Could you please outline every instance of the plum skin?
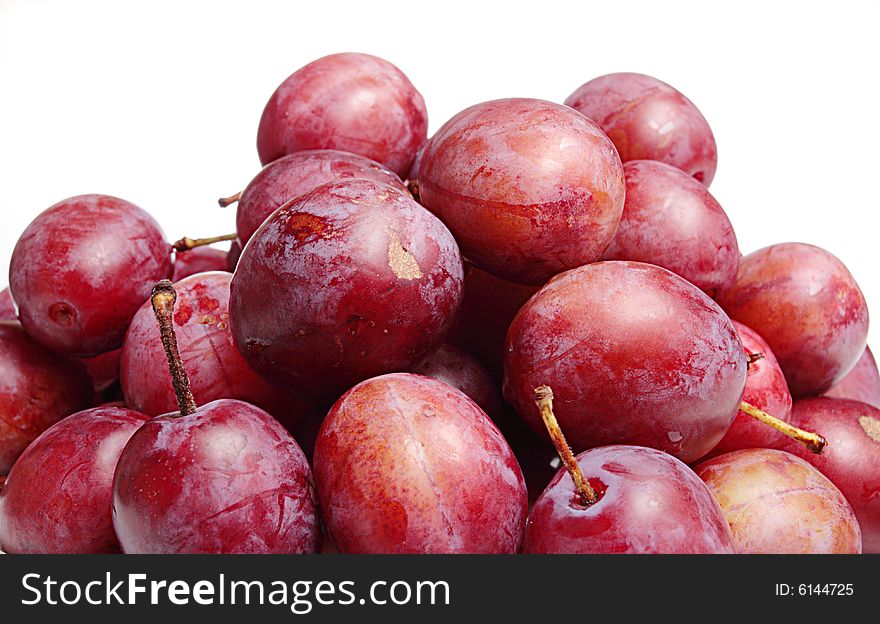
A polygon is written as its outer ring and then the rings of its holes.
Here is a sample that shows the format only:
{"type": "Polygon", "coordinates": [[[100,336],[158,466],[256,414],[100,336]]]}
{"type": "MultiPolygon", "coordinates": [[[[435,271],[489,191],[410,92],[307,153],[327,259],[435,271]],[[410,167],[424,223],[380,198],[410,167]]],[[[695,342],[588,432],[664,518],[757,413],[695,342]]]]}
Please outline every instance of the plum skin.
{"type": "Polygon", "coordinates": [[[505,340],[509,326],[522,306],[538,291],[541,287],[520,284],[501,279],[471,264],[465,262],[464,296],[459,313],[446,341],[464,350],[476,357],[492,374],[501,379],[503,372],[503,360],[505,340]]]}
{"type": "Polygon", "coordinates": [[[866,346],[868,323],[867,304],[857,284],[845,266],[829,252],[814,246],[800,243],[783,243],[764,248],[746,256],[741,260],[735,283],[718,301],[730,317],[752,328],[770,345],[785,375],[793,398],[821,394],[842,378],[855,364],[866,346]]]}
{"type": "Polygon", "coordinates": [[[407,370],[425,359],[442,344],[460,306],[463,284],[462,260],[454,238],[438,219],[396,188],[368,180],[354,180],[325,185],[285,205],[274,213],[253,236],[244,250],[231,285],[230,320],[236,345],[250,366],[269,382],[309,399],[334,399],[357,382],[382,373],[407,370]]]}
{"type": "Polygon", "coordinates": [[[823,396],[855,400],[880,408],[880,372],[870,348],[866,346],[865,350],[853,368],[833,386],[823,394],[823,396]]]}
{"type": "Polygon", "coordinates": [[[527,512],[526,488],[521,471],[505,439],[484,412],[462,392],[442,382],[413,374],[399,373],[372,378],[354,387],[335,403],[322,424],[315,447],[314,466],[317,491],[325,526],[341,553],[514,553],[518,549],[527,512]]]}
{"type": "Polygon", "coordinates": [[[25,230],[17,242],[10,264],[10,289],[17,304],[22,325],[31,337],[53,350],[78,357],[90,357],[120,347],[127,325],[138,308],[148,297],[153,284],[171,274],[171,250],[155,220],[143,210],[125,200],[105,195],[84,195],[63,200],[40,214],[25,230]]]}
{"type": "Polygon", "coordinates": [[[602,553],[607,554],[728,554],[733,552],[733,537],[720,509],[703,482],[682,462],[660,451],[636,446],[612,445],[592,449],[577,456],[577,461],[584,475],[599,496],[596,502],[586,508],[580,503],[571,478],[564,468],[560,469],[530,510],[522,548],[523,553],[564,554],[602,553]]]}
{"type": "Polygon", "coordinates": [[[477,404],[496,424],[504,409],[499,391],[492,377],[474,358],[455,346],[444,344],[424,362],[414,368],[411,372],[436,379],[454,387],[461,391],[477,404]]]}
{"type": "Polygon", "coordinates": [[[395,187],[404,192],[408,191],[397,175],[376,162],[356,154],[335,150],[306,150],[287,155],[266,165],[253,179],[243,191],[237,205],[236,228],[240,244],[244,245],[258,228],[273,212],[284,204],[326,183],[358,178],[375,180],[395,187]]]}
{"type": "Polygon", "coordinates": [[[17,321],[0,321],[0,474],[8,473],[16,459],[34,439],[59,420],[90,406],[93,398],[92,382],[83,364],[75,359],[53,352],[29,338],[17,321]]]}
{"type": "Polygon", "coordinates": [[[719,456],[695,466],[695,472],[704,480],[720,506],[731,528],[737,554],[858,554],[863,549],[860,528],[851,508],[841,492],[824,476],[804,460],[778,449],[744,449],[719,456]]]}
{"type": "Polygon", "coordinates": [[[626,194],[623,212],[618,230],[602,258],[608,260],[629,260],[649,263],[664,267],[683,277],[715,299],[733,285],[741,256],[734,230],[725,212],[705,186],[679,169],[658,161],[634,160],[623,164],[626,181],[626,194]]]}
{"type": "Polygon", "coordinates": [[[821,455],[814,455],[796,444],[787,442],[784,449],[804,459],[816,468],[837,486],[850,504],[861,527],[864,553],[880,553],[880,409],[857,401],[835,398],[809,398],[796,401],[792,411],[791,422],[800,427],[820,431],[829,443],[821,455]]]}
{"type": "Polygon", "coordinates": [[[555,414],[564,433],[575,452],[608,444],[629,444],[657,448],[689,463],[703,456],[721,440],[737,413],[746,382],[747,364],[743,347],[730,320],[714,302],[700,290],[664,268],[635,262],[607,261],[581,267],[556,276],[525,304],[511,324],[506,342],[504,396],[535,431],[546,436],[543,423],[533,401],[533,390],[540,385],[550,385],[556,397],[555,414]]]}
{"type": "MultiPolygon", "coordinates": [[[[792,406],[792,399],[783,374],[769,346],[758,334],[743,324],[733,321],[747,355],[760,354],[764,357],[749,363],[745,388],[742,400],[783,421],[788,421],[792,406]]],[[[783,434],[740,411],[720,442],[706,457],[712,457],[737,450],[753,448],[780,448],[784,443],[786,438],[783,434]]]]}
{"type": "MultiPolygon", "coordinates": [[[[228,312],[230,273],[216,271],[196,274],[175,283],[177,298],[173,320],[182,360],[189,376],[192,391],[197,401],[204,403],[223,398],[246,401],[273,413],[285,413],[297,402],[266,382],[250,369],[233,342],[228,312]]],[[[128,406],[151,416],[156,416],[175,411],[178,405],[167,369],[166,357],[151,303],[147,301],[135,315],[127,332],[122,352],[120,370],[123,393],[128,406]]]]}
{"type": "Polygon", "coordinates": [[[172,281],[177,282],[194,274],[212,271],[228,271],[229,260],[227,252],[218,249],[205,246],[192,249],[185,252],[177,252],[174,260],[172,281]]]}
{"type": "Polygon", "coordinates": [[[0,289],[0,321],[17,321],[17,315],[14,302],[8,288],[0,289]]]}
{"type": "Polygon", "coordinates": [[[0,493],[0,547],[8,553],[59,554],[119,553],[119,545],[112,525],[111,496],[113,477],[119,455],[132,434],[149,418],[145,415],[128,409],[114,407],[98,407],[76,413],[56,423],[40,435],[25,451],[14,465],[0,493]]]}
{"type": "Polygon", "coordinates": [[[434,134],[423,152],[418,179],[420,201],[451,229],[468,260],[502,279],[538,285],[561,271],[598,260],[615,233],[623,210],[625,186],[622,164],[610,140],[592,121],[566,107],[546,101],[520,98],[484,102],[458,113],[434,134]]]}
{"type": "Polygon", "coordinates": [[[404,74],[390,62],[371,55],[355,53],[342,53],[323,57],[304,66],[287,78],[274,92],[265,106],[258,128],[257,146],[261,161],[264,165],[287,154],[306,149],[335,149],[357,153],[385,165],[401,177],[407,173],[418,149],[427,139],[427,113],[423,98],[404,74]]]}
{"type": "Polygon", "coordinates": [[[708,187],[713,179],[717,165],[717,148],[714,136],[706,120],[694,104],[681,93],[666,83],[646,75],[625,72],[604,75],[585,83],[566,99],[564,103],[595,121],[611,139],[624,162],[645,159],[660,161],[679,168],[708,187]]]}
{"type": "Polygon", "coordinates": [[[230,553],[287,554],[316,552],[319,531],[311,472],[304,454],[289,433],[270,415],[256,407],[238,400],[223,399],[202,405],[196,413],[186,416],[170,414],[149,420],[132,436],[120,456],[113,482],[113,525],[124,553],[226,554],[230,553]]]}

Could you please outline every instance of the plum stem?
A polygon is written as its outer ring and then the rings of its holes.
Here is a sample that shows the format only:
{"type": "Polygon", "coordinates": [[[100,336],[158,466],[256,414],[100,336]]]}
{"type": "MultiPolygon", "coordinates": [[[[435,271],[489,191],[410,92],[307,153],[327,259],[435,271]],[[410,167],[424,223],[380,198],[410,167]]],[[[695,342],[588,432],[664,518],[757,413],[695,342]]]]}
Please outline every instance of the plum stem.
{"type": "Polygon", "coordinates": [[[206,238],[193,239],[188,237],[184,237],[172,244],[172,246],[176,252],[183,252],[191,250],[195,248],[225,241],[232,241],[237,237],[236,233],[206,238]]]}
{"type": "Polygon", "coordinates": [[[222,208],[228,207],[230,205],[239,201],[241,197],[242,192],[241,191],[231,196],[220,198],[218,201],[219,206],[222,208]]]}
{"type": "Polygon", "coordinates": [[[191,390],[189,378],[182,362],[173,325],[173,311],[177,296],[176,292],[170,280],[164,278],[154,286],[151,295],[151,302],[159,327],[162,341],[169,367],[173,387],[178,403],[181,416],[187,416],[196,412],[197,406],[191,390]]]}
{"type": "Polygon", "coordinates": [[[752,364],[765,358],[765,354],[760,352],[755,353],[750,353],[746,355],[747,363],[747,367],[750,368],[752,364]]]}
{"type": "Polygon", "coordinates": [[[407,187],[409,191],[412,196],[416,201],[420,201],[419,184],[418,179],[414,179],[407,182],[407,187]]]}
{"type": "Polygon", "coordinates": [[[821,454],[827,443],[826,439],[817,433],[806,431],[773,416],[744,401],[739,404],[739,409],[748,415],[786,435],[804,446],[815,454],[821,454]]]}
{"type": "Polygon", "coordinates": [[[597,494],[584,477],[570,447],[565,438],[553,411],[553,393],[551,388],[545,384],[534,389],[534,400],[540,411],[544,424],[547,429],[554,447],[572,479],[579,495],[581,504],[586,507],[591,505],[598,500],[597,494]]]}

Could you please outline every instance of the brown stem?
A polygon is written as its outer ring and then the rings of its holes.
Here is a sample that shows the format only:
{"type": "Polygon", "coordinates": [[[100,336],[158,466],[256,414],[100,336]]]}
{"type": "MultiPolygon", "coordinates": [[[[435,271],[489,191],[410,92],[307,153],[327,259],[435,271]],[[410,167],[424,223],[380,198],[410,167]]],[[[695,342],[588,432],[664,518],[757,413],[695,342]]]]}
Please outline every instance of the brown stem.
{"type": "Polygon", "coordinates": [[[419,183],[417,179],[407,181],[407,187],[410,193],[416,201],[420,201],[419,187],[419,183]]]}
{"type": "Polygon", "coordinates": [[[826,438],[816,433],[803,430],[787,422],[781,420],[744,401],[740,403],[739,409],[750,416],[773,428],[803,445],[812,452],[820,455],[827,444],[826,438]]]}
{"type": "Polygon", "coordinates": [[[228,207],[230,205],[239,201],[241,197],[242,192],[239,192],[231,196],[218,199],[218,205],[222,208],[228,207]]]}
{"type": "Polygon", "coordinates": [[[747,368],[751,368],[752,364],[765,358],[764,353],[759,352],[755,353],[751,353],[747,354],[747,368]]]}
{"type": "Polygon", "coordinates": [[[534,400],[540,411],[544,424],[547,429],[554,446],[557,452],[573,481],[583,506],[590,506],[598,500],[598,496],[584,477],[559,425],[554,413],[552,404],[553,398],[552,389],[548,386],[544,385],[534,389],[534,400]]]}
{"type": "Polygon", "coordinates": [[[233,241],[237,237],[236,233],[206,238],[194,239],[185,236],[171,245],[175,251],[180,252],[191,250],[198,247],[209,245],[220,242],[229,241],[233,241]]]}
{"type": "Polygon", "coordinates": [[[169,367],[173,387],[178,403],[181,416],[187,416],[196,412],[197,406],[193,395],[191,391],[189,379],[181,359],[173,324],[173,311],[177,295],[170,280],[164,279],[157,283],[152,290],[151,302],[159,327],[162,341],[169,367]]]}

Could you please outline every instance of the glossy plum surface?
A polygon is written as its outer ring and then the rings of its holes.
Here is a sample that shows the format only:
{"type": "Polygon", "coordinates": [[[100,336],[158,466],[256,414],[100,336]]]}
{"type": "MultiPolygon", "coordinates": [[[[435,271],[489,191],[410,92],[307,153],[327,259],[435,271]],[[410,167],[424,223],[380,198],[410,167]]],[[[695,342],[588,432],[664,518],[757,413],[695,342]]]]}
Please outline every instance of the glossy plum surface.
{"type": "Polygon", "coordinates": [[[849,399],[859,401],[880,408],[880,373],[870,348],[866,347],[864,352],[855,365],[841,380],[824,393],[826,397],[849,399]]]}
{"type": "Polygon", "coordinates": [[[308,398],[333,400],[357,382],[378,374],[409,369],[435,351],[443,342],[461,304],[463,277],[462,261],[455,240],[442,223],[407,195],[392,187],[365,179],[325,185],[285,206],[271,216],[245,247],[232,281],[230,317],[235,342],[249,365],[268,381],[308,398]]]}
{"type": "Polygon", "coordinates": [[[593,449],[578,455],[577,461],[584,475],[599,497],[593,505],[583,506],[571,478],[564,468],[560,469],[530,510],[522,548],[523,553],[564,554],[600,553],[605,554],[727,554],[732,552],[733,538],[720,509],[703,482],[682,462],[658,450],[633,446],[613,445],[593,449]]]}
{"type": "Polygon", "coordinates": [[[830,253],[817,247],[800,243],[783,243],[764,248],[744,257],[741,261],[735,284],[719,301],[730,317],[752,328],[769,344],[785,374],[792,396],[796,398],[823,393],[843,377],[854,365],[865,349],[868,329],[868,312],[866,302],[853,277],[842,263],[830,253]]]}
{"type": "Polygon", "coordinates": [[[518,549],[527,512],[526,490],[522,475],[509,445],[485,413],[460,391],[437,380],[410,374],[392,374],[370,379],[354,387],[336,402],[324,421],[316,443],[314,462],[316,485],[326,528],[341,553],[513,553],[518,549]]]}
{"type": "Polygon", "coordinates": [[[91,380],[83,364],[73,359],[53,352],[29,338],[17,321],[0,321],[0,474],[7,474],[17,458],[36,437],[60,419],[90,406],[93,396],[91,380]]]}
{"type": "Polygon", "coordinates": [[[0,289],[0,321],[13,321],[17,320],[17,315],[14,302],[8,288],[0,289]]]}
{"type": "Polygon", "coordinates": [[[545,384],[552,387],[557,399],[555,412],[562,430],[576,452],[608,444],[631,444],[660,449],[688,462],[700,458],[719,442],[736,415],[746,382],[747,364],[743,347],[730,320],[717,305],[699,289],[669,271],[652,265],[620,261],[590,264],[556,276],[524,305],[511,325],[506,344],[504,396],[531,427],[543,435],[545,427],[533,402],[534,388],[545,384]]]}
{"type": "Polygon", "coordinates": [[[197,273],[212,271],[228,271],[228,253],[219,249],[204,246],[177,253],[174,260],[172,281],[176,282],[197,273]]]}
{"type": "Polygon", "coordinates": [[[27,227],[15,246],[10,265],[10,288],[18,306],[21,323],[30,336],[53,350],[81,357],[93,356],[119,347],[132,316],[148,297],[153,284],[171,274],[171,249],[154,219],[143,210],[124,200],[104,195],[83,195],[64,200],[43,212],[27,227]]]}
{"type": "Polygon", "coordinates": [[[821,455],[815,455],[793,443],[787,443],[786,450],[801,457],[814,466],[836,485],[849,502],[861,527],[864,553],[880,553],[880,409],[852,400],[828,398],[813,398],[796,401],[791,416],[792,422],[802,428],[810,427],[821,432],[829,443],[821,455]]]}
{"type": "Polygon", "coordinates": [[[444,344],[424,362],[414,368],[411,372],[430,377],[448,384],[460,390],[472,400],[497,423],[497,419],[504,409],[499,389],[492,377],[474,358],[462,350],[451,345],[444,344]]]}
{"type": "Polygon", "coordinates": [[[495,375],[500,378],[502,374],[505,337],[508,329],[516,314],[529,298],[538,291],[540,287],[520,284],[498,278],[469,263],[465,263],[464,296],[459,314],[448,338],[448,342],[474,355],[495,375]]]}
{"type": "MultiPolygon", "coordinates": [[[[229,324],[228,305],[232,274],[216,271],[193,275],[176,283],[177,300],[173,318],[175,331],[183,363],[189,376],[192,391],[199,404],[221,399],[238,399],[258,406],[272,413],[284,411],[287,403],[295,403],[252,371],[235,346],[229,324]]],[[[121,377],[123,393],[128,406],[151,416],[166,414],[177,409],[177,401],[167,369],[166,357],[152,307],[148,300],[134,317],[127,333],[121,356],[121,377]]]]}
{"type": "Polygon", "coordinates": [[[145,415],[128,409],[113,407],[98,407],[76,413],[56,423],[40,435],[25,451],[15,464],[0,494],[0,548],[9,553],[45,553],[79,554],[119,552],[119,545],[112,526],[111,501],[113,476],[120,453],[132,434],[149,418],[145,415]]]}
{"type": "Polygon", "coordinates": [[[124,553],[288,554],[316,552],[319,531],[311,473],[306,458],[290,434],[271,415],[243,401],[224,399],[203,405],[192,415],[169,414],[149,421],[134,434],[121,454],[113,482],[113,525],[124,553]]]}
{"type": "Polygon", "coordinates": [[[623,210],[625,186],[622,164],[612,143],[594,123],[569,108],[549,102],[530,99],[505,99],[476,104],[453,117],[429,140],[422,157],[418,179],[420,200],[451,229],[468,260],[499,277],[522,283],[541,284],[558,272],[598,260],[616,231],[623,210]]]}
{"type": "Polygon", "coordinates": [[[284,204],[324,184],[350,179],[362,178],[384,183],[406,192],[406,188],[398,177],[379,163],[353,153],[334,150],[307,150],[287,155],[266,165],[245,188],[237,204],[236,227],[239,238],[242,244],[247,242],[259,226],[278,208],[284,204]]]}
{"type": "Polygon", "coordinates": [[[719,504],[733,534],[736,552],[742,554],[856,554],[861,552],[862,542],[858,523],[849,504],[839,490],[817,470],[801,459],[783,451],[772,449],[748,449],[728,453],[699,464],[695,469],[719,504]]]}
{"type": "Polygon", "coordinates": [[[624,163],[626,182],[626,198],[620,225],[603,257],[610,260],[629,260],[649,263],[664,267],[683,277],[714,298],[731,287],[735,279],[740,257],[736,236],[726,213],[704,185],[677,168],[658,161],[646,160],[635,160],[624,163]]]}
{"type": "Polygon", "coordinates": [[[649,159],[664,162],[682,170],[707,186],[712,182],[717,166],[717,148],[714,136],[706,120],[694,104],[681,93],[669,85],[652,77],[635,73],[612,73],[594,79],[584,84],[565,100],[565,104],[577,110],[597,123],[613,142],[623,161],[649,159]]]}
{"type": "Polygon", "coordinates": [[[355,53],[342,53],[323,57],[297,70],[278,87],[267,103],[260,120],[257,142],[261,163],[266,164],[292,152],[313,149],[334,149],[356,153],[381,163],[402,177],[407,173],[418,149],[425,141],[427,130],[427,113],[423,98],[404,74],[391,63],[371,55],[355,53]]]}
{"type": "MultiPolygon", "coordinates": [[[[743,324],[734,321],[734,325],[741,340],[747,356],[760,354],[764,357],[751,362],[748,366],[745,389],[742,400],[781,420],[788,421],[792,405],[792,400],[783,374],[769,346],[758,334],[743,324]]],[[[740,449],[761,448],[777,448],[784,444],[786,437],[773,428],[740,411],[722,439],[708,456],[715,456],[740,449]]]]}

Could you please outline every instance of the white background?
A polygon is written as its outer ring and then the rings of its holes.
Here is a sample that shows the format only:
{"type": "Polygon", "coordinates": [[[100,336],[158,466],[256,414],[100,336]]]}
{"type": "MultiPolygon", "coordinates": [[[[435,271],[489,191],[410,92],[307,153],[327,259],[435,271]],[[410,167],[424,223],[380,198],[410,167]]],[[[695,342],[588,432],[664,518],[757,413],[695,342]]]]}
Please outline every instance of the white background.
{"type": "Polygon", "coordinates": [[[317,57],[340,51],[364,51],[381,56],[400,66],[426,98],[432,131],[465,106],[497,97],[526,96],[561,101],[582,82],[611,71],[639,71],[670,82],[694,101],[712,125],[719,147],[719,168],[711,190],[729,213],[744,253],[780,241],[805,241],[823,246],[842,258],[860,283],[875,316],[871,341],[880,346],[880,269],[877,262],[880,177],[880,2],[867,0],[827,3],[793,2],[554,2],[455,2],[310,0],[306,2],[151,2],[0,0],[0,286],[6,284],[9,257],[19,233],[36,214],[62,198],[81,193],[106,193],[124,197],[155,214],[170,238],[212,235],[234,230],[234,209],[219,210],[214,199],[240,190],[260,167],[254,142],[259,116],[269,95],[288,74],[317,57]]]}

